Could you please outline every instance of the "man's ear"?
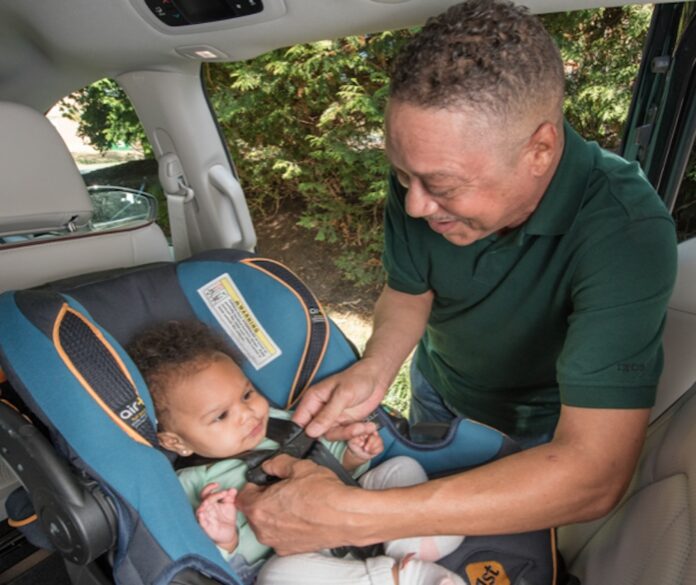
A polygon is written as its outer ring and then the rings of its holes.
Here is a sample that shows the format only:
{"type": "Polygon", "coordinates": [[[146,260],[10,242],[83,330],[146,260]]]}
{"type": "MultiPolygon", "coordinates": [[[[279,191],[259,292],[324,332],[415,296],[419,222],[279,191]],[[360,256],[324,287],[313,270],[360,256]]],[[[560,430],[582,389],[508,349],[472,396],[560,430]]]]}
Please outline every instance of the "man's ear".
{"type": "Polygon", "coordinates": [[[192,450],[190,449],[179,435],[173,432],[165,431],[156,433],[160,444],[164,448],[185,457],[192,455],[192,450]]]}
{"type": "Polygon", "coordinates": [[[529,140],[526,153],[532,174],[537,177],[541,177],[551,170],[554,165],[560,158],[563,142],[562,138],[556,125],[548,121],[541,124],[532,135],[529,140]]]}

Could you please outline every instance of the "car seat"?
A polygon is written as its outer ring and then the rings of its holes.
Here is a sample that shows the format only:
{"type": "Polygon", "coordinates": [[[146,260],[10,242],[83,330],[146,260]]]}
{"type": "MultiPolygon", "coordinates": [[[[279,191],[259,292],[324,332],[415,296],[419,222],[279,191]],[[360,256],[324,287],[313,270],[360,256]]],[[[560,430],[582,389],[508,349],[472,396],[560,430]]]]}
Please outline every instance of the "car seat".
{"type": "Polygon", "coordinates": [[[609,583],[621,583],[627,585],[691,585],[696,583],[696,443],[696,238],[679,244],[677,281],[669,305],[664,337],[665,367],[659,386],[646,441],[632,482],[621,502],[610,514],[600,520],[559,528],[559,545],[571,573],[577,576],[583,585],[603,585],[609,583]]]}
{"type": "MultiPolygon", "coordinates": [[[[290,407],[309,384],[345,367],[357,358],[353,350],[304,284],[281,264],[236,250],[209,251],[177,264],[169,262],[64,280],[52,285],[0,295],[0,363],[15,393],[13,404],[37,419],[33,425],[8,406],[0,404],[0,452],[22,479],[39,520],[35,523],[27,512],[25,531],[47,537],[69,562],[79,584],[110,582],[140,584],[215,582],[237,584],[237,578],[199,527],[166,455],[155,447],[151,400],[141,376],[122,348],[138,331],[154,323],[172,319],[200,319],[224,335],[246,356],[245,373],[276,407],[290,407]]],[[[514,444],[499,432],[469,420],[457,419],[442,438],[426,446],[414,443],[400,433],[401,423],[379,408],[376,415],[385,444],[385,456],[408,454],[418,458],[432,476],[479,465],[516,450],[514,444]]],[[[495,537],[468,537],[457,551],[441,562],[458,571],[495,562],[506,570],[510,583],[555,583],[554,531],[543,530],[532,533],[495,537]]]]}
{"type": "MultiPolygon", "coordinates": [[[[93,206],[82,178],[71,155],[59,134],[45,116],[26,106],[8,102],[0,102],[0,175],[4,179],[0,197],[0,291],[31,286],[82,273],[171,259],[168,243],[159,226],[152,222],[141,222],[124,229],[92,232],[87,229],[93,214],[93,206]]],[[[0,460],[0,520],[4,519],[4,499],[17,485],[16,480],[0,460]]]]}

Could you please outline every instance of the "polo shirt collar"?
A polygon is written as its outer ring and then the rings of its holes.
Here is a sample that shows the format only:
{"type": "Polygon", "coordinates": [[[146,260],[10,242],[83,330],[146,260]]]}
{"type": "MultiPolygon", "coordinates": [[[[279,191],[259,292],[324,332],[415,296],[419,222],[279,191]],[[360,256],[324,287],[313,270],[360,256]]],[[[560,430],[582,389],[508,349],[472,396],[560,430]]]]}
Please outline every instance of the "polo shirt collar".
{"type": "Polygon", "coordinates": [[[557,169],[545,193],[536,209],[522,227],[522,233],[529,235],[553,236],[565,234],[570,228],[582,203],[593,166],[593,148],[564,120],[565,145],[563,153],[557,169]]]}

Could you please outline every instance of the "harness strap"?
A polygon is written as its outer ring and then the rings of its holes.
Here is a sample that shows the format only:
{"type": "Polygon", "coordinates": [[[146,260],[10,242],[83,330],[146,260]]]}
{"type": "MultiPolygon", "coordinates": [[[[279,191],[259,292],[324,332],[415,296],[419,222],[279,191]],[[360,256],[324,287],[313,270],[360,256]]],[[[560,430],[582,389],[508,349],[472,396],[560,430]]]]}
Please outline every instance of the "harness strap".
{"type": "Polygon", "coordinates": [[[327,317],[321,304],[311,290],[304,284],[300,278],[285,266],[273,260],[258,258],[249,258],[241,261],[244,264],[264,272],[288,288],[298,299],[305,310],[307,319],[307,341],[289,393],[286,407],[289,408],[298,401],[303,392],[311,383],[321,363],[329,341],[330,330],[327,317]]]}
{"type": "MultiPolygon", "coordinates": [[[[244,461],[249,466],[246,475],[247,480],[258,485],[269,485],[276,482],[279,478],[266,474],[262,468],[263,462],[280,454],[287,454],[300,459],[308,459],[333,471],[347,486],[359,486],[359,484],[326,447],[318,440],[307,436],[302,428],[290,420],[269,418],[267,429],[267,437],[280,444],[278,448],[274,450],[269,449],[243,452],[235,457],[244,461]]],[[[330,550],[332,555],[338,557],[343,557],[349,554],[358,559],[365,559],[384,554],[382,543],[361,547],[353,546],[338,547],[330,550]]],[[[194,456],[176,462],[176,468],[213,463],[221,460],[194,456]]]]}
{"type": "MultiPolygon", "coordinates": [[[[353,477],[341,464],[321,441],[307,436],[302,428],[290,420],[276,419],[269,419],[267,437],[281,444],[277,450],[266,450],[261,457],[251,463],[247,472],[247,480],[260,485],[267,485],[279,479],[266,475],[261,466],[264,461],[277,455],[283,453],[299,458],[306,458],[333,471],[347,486],[360,486],[353,477]]],[[[336,557],[343,557],[349,554],[358,559],[365,559],[384,554],[384,550],[381,543],[362,547],[352,546],[337,547],[330,550],[331,554],[336,557]]]]}
{"type": "Polygon", "coordinates": [[[309,459],[333,471],[346,485],[353,486],[360,485],[321,442],[306,435],[303,429],[290,420],[270,418],[268,423],[267,437],[280,444],[277,450],[260,450],[244,453],[237,457],[246,462],[249,468],[246,474],[247,480],[258,485],[269,485],[279,479],[268,475],[262,469],[263,462],[280,454],[287,454],[300,459],[309,459]]]}

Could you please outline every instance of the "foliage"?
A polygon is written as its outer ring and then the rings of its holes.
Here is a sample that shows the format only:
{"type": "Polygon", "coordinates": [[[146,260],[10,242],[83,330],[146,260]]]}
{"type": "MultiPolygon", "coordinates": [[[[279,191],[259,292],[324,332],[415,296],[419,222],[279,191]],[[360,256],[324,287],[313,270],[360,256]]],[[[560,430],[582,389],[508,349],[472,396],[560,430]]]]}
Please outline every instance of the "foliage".
{"type": "Polygon", "coordinates": [[[411,355],[404,363],[401,367],[394,381],[391,385],[382,403],[401,413],[404,417],[408,417],[410,402],[410,374],[409,374],[412,357],[411,355]]]}
{"type": "Polygon", "coordinates": [[[565,112],[570,123],[582,136],[596,141],[606,148],[615,149],[620,146],[622,129],[630,104],[632,93],[632,85],[638,70],[643,45],[652,14],[652,7],[645,5],[631,5],[623,7],[578,11],[546,15],[541,17],[545,26],[554,37],[559,47],[565,64],[567,85],[566,92],[565,112]]]}
{"type": "Polygon", "coordinates": [[[128,145],[142,150],[145,155],[151,155],[152,151],[141,124],[125,93],[116,82],[110,79],[102,79],[76,92],[61,102],[60,107],[64,116],[78,123],[78,133],[81,137],[88,138],[92,146],[102,154],[120,145],[128,145]]]}
{"type": "Polygon", "coordinates": [[[381,223],[387,165],[383,152],[383,112],[386,101],[389,61],[410,34],[408,30],[305,44],[275,51],[244,63],[211,64],[206,67],[205,76],[212,102],[232,152],[253,211],[258,214],[278,206],[284,197],[301,198],[305,210],[299,220],[300,225],[313,231],[319,241],[340,242],[344,251],[335,261],[345,275],[361,284],[374,282],[380,275],[381,223]]]}

